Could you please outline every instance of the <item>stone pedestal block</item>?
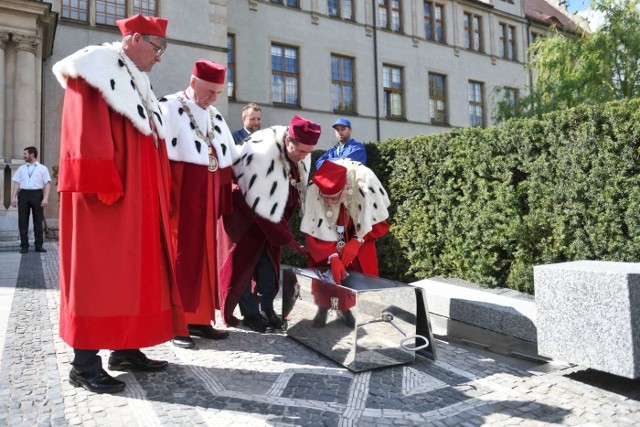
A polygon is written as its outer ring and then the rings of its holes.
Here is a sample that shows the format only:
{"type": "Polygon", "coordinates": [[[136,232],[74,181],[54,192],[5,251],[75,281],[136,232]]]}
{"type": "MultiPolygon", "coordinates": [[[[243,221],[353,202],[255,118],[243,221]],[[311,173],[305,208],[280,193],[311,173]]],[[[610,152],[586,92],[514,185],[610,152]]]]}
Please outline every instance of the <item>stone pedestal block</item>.
{"type": "Polygon", "coordinates": [[[534,275],[537,316],[538,350],[541,355],[585,366],[598,370],[633,379],[640,377],[640,263],[631,263],[592,261],[579,261],[534,267],[534,275]]]}

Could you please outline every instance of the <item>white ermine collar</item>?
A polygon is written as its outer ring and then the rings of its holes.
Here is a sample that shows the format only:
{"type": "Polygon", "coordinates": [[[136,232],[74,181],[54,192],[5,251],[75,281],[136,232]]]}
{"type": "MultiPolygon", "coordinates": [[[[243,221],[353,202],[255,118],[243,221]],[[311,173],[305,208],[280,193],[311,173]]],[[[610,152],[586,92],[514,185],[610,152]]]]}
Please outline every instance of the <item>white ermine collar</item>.
{"type": "Polygon", "coordinates": [[[124,53],[120,42],[95,46],[89,46],[76,52],[54,64],[52,69],[56,77],[64,89],[69,78],[81,78],[91,86],[99,90],[109,107],[128,118],[137,130],[146,135],[152,135],[152,130],[148,116],[151,115],[158,134],[160,138],[166,138],[162,119],[157,99],[151,88],[150,82],[146,73],[140,71],[132,61],[124,53]]]}

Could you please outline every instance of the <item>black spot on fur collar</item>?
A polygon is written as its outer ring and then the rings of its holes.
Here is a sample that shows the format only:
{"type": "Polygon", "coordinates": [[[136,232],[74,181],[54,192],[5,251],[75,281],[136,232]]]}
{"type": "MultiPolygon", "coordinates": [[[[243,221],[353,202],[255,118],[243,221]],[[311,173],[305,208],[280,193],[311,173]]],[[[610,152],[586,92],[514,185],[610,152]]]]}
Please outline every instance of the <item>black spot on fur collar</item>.
{"type": "Polygon", "coordinates": [[[143,105],[137,105],[137,109],[139,114],[143,119],[147,119],[144,109],[142,106],[143,105]]]}
{"type": "Polygon", "coordinates": [[[173,138],[171,142],[172,146],[175,147],[177,146],[177,138],[173,138]]]}
{"type": "Polygon", "coordinates": [[[110,81],[111,89],[114,90],[115,90],[115,82],[112,78],[110,81]]]}

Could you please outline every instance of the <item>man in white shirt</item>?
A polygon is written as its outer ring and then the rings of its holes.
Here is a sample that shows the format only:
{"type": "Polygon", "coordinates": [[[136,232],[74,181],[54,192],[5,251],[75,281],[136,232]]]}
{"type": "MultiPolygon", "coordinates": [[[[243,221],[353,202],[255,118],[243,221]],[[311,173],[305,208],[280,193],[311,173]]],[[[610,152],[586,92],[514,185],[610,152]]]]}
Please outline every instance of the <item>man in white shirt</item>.
{"type": "Polygon", "coordinates": [[[18,207],[19,229],[21,244],[20,253],[27,253],[29,245],[28,238],[28,227],[30,212],[33,212],[33,222],[35,246],[36,252],[47,252],[43,247],[43,208],[47,206],[49,197],[51,180],[48,168],[37,161],[38,152],[36,147],[31,146],[24,149],[23,156],[26,164],[19,167],[12,179],[11,206],[18,207]]]}

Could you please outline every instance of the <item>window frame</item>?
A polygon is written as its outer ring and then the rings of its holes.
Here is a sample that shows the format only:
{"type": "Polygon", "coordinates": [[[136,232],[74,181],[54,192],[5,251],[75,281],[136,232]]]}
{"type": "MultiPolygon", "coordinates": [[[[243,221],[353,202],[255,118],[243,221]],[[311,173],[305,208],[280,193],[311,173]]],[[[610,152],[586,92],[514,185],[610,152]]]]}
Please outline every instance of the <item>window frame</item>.
{"type": "Polygon", "coordinates": [[[300,0],[270,0],[270,3],[275,4],[277,4],[284,7],[298,8],[299,10],[300,6],[300,0]],[[290,3],[294,3],[295,4],[290,4],[290,3]]]}
{"type": "Polygon", "coordinates": [[[484,88],[484,83],[479,81],[472,80],[468,80],[468,102],[469,124],[472,127],[478,127],[482,128],[486,127],[485,101],[484,88]],[[476,101],[475,97],[478,85],[479,87],[480,101],[476,101]],[[478,106],[480,109],[480,125],[477,124],[477,112],[478,106]],[[474,99],[471,99],[471,85],[474,85],[474,99]],[[472,115],[476,119],[472,119],[472,115]],[[472,107],[474,111],[472,112],[472,107]]]}
{"type": "MultiPolygon", "coordinates": [[[[385,118],[390,119],[405,119],[404,96],[404,72],[403,67],[391,64],[383,64],[382,68],[383,88],[383,98],[385,114],[385,118]],[[388,68],[390,71],[397,70],[400,78],[400,88],[394,88],[394,87],[385,85],[385,72],[388,68]],[[393,114],[393,95],[399,95],[400,101],[399,106],[400,110],[400,114],[393,114]]],[[[389,73],[392,82],[393,78],[393,73],[389,73]]]]}
{"type": "Polygon", "coordinates": [[[515,39],[516,27],[503,22],[499,22],[498,31],[499,56],[504,59],[516,61],[516,50],[515,39]]]}
{"type": "Polygon", "coordinates": [[[379,19],[377,24],[379,28],[393,32],[399,33],[403,33],[402,6],[402,0],[377,0],[377,10],[376,12],[379,19]],[[398,18],[397,23],[397,28],[393,26],[394,20],[393,18],[396,13],[398,18]],[[382,24],[382,11],[384,11],[385,20],[384,27],[382,24]],[[394,2],[397,2],[397,7],[394,6],[394,2]]]}
{"type": "Polygon", "coordinates": [[[449,125],[448,116],[447,91],[447,76],[444,74],[428,72],[429,107],[431,124],[442,125],[449,125]],[[436,93],[434,82],[438,78],[442,78],[442,95],[436,93]],[[438,100],[442,100],[444,107],[441,114],[442,118],[439,118],[437,112],[440,111],[436,108],[438,100]]]}
{"type": "Polygon", "coordinates": [[[332,18],[345,20],[348,21],[355,21],[354,0],[327,0],[327,12],[328,16],[332,18]],[[349,17],[345,17],[345,1],[348,1],[350,5],[349,17]],[[335,2],[336,6],[336,13],[332,15],[331,11],[330,2],[335,2]]]}
{"type": "Polygon", "coordinates": [[[271,88],[271,95],[273,104],[282,106],[299,107],[301,106],[300,97],[300,51],[299,47],[285,44],[272,42],[270,46],[271,88]],[[295,103],[286,102],[287,96],[287,79],[295,76],[296,84],[296,99],[295,103]],[[296,73],[291,73],[286,71],[286,53],[287,49],[291,49],[295,51],[295,65],[296,73]],[[283,85],[282,86],[282,97],[283,101],[277,101],[275,96],[274,85],[274,77],[278,75],[282,76],[283,85]],[[273,48],[281,48],[282,70],[274,70],[273,63],[273,48]]]}
{"type": "Polygon", "coordinates": [[[228,48],[227,57],[227,97],[234,100],[236,99],[237,77],[237,72],[235,58],[236,60],[236,41],[235,34],[231,33],[227,33],[227,50],[228,48]]]}
{"type": "Polygon", "coordinates": [[[484,52],[484,46],[482,34],[482,16],[469,12],[464,12],[463,15],[464,48],[474,51],[482,53],[484,52]],[[476,46],[476,35],[477,37],[477,49],[476,46]]]}
{"type": "MultiPolygon", "coordinates": [[[[112,14],[107,11],[108,6],[115,0],[60,0],[60,15],[61,19],[94,25],[116,27],[116,20],[133,16],[138,13],[148,16],[158,16],[159,0],[122,0],[124,3],[124,14],[112,14]],[[103,13],[99,12],[98,5],[101,1],[104,5],[106,18],[101,17],[103,13]],[[70,16],[74,12],[79,14],[83,13],[86,15],[86,19],[77,18],[70,16]],[[84,2],[87,8],[82,8],[71,4],[75,1],[77,3],[84,2]],[[64,12],[70,10],[69,15],[64,12]]],[[[114,6],[118,7],[117,2],[114,6]]]]}
{"type": "Polygon", "coordinates": [[[357,112],[356,107],[355,57],[331,53],[331,107],[334,112],[339,113],[354,114],[357,112]],[[344,68],[342,65],[345,60],[351,61],[351,80],[338,79],[334,79],[333,66],[334,58],[338,59],[340,63],[339,69],[340,77],[343,77],[344,68]],[[334,85],[338,85],[340,89],[340,99],[338,105],[347,105],[344,101],[344,94],[343,87],[351,87],[351,109],[345,108],[336,108],[336,100],[334,97],[334,85]]]}
{"type": "Polygon", "coordinates": [[[423,0],[423,12],[425,35],[426,39],[434,42],[446,44],[446,29],[445,10],[445,6],[432,0],[423,0]],[[426,14],[426,6],[429,5],[430,13],[429,17],[426,14]],[[439,9],[441,17],[440,19],[437,18],[436,9],[439,9]],[[439,22],[441,30],[439,35],[437,30],[438,26],[439,22]],[[430,31],[427,31],[427,23],[429,23],[430,31]],[[437,39],[440,34],[441,40],[437,39]]]}

